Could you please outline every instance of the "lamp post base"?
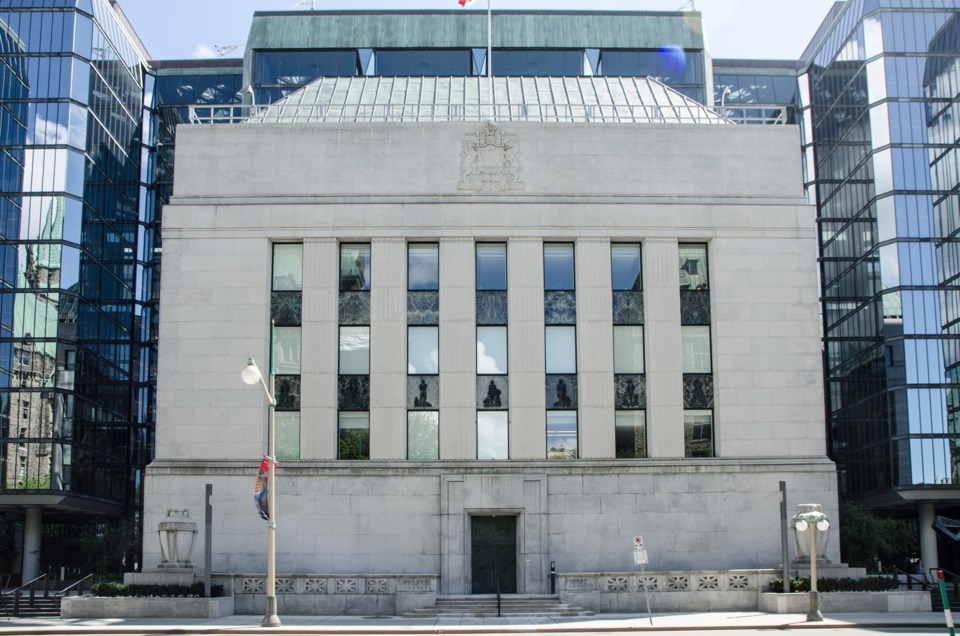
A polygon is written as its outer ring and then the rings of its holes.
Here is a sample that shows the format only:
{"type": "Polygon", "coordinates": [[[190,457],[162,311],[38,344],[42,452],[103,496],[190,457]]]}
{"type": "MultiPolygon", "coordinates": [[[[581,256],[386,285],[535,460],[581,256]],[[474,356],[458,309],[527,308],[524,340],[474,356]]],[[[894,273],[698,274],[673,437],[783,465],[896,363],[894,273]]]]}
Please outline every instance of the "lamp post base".
{"type": "Polygon", "coordinates": [[[266,610],[264,618],[261,625],[263,627],[278,627],[282,626],[280,619],[277,613],[277,601],[276,596],[266,596],[266,610]]]}
{"type": "Polygon", "coordinates": [[[821,622],[825,619],[820,611],[819,596],[819,591],[810,591],[810,608],[806,617],[806,621],[811,622],[821,622]]]}

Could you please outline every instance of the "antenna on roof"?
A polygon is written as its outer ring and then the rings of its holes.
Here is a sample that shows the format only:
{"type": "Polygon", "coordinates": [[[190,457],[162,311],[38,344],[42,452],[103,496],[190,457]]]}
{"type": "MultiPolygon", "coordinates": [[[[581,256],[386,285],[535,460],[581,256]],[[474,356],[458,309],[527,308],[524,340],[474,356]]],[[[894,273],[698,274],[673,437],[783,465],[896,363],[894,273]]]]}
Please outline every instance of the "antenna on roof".
{"type": "Polygon", "coordinates": [[[311,10],[316,10],[316,0],[299,0],[292,5],[291,4],[291,8],[295,8],[303,6],[308,6],[309,4],[311,10]]]}
{"type": "Polygon", "coordinates": [[[229,53],[235,50],[241,49],[245,48],[245,44],[238,44],[236,45],[230,45],[224,46],[214,45],[214,48],[217,52],[220,59],[222,59],[229,53]]]}
{"type": "Polygon", "coordinates": [[[683,3],[679,8],[678,6],[678,11],[683,11],[687,9],[692,11],[696,11],[695,0],[688,0],[683,3]]]}

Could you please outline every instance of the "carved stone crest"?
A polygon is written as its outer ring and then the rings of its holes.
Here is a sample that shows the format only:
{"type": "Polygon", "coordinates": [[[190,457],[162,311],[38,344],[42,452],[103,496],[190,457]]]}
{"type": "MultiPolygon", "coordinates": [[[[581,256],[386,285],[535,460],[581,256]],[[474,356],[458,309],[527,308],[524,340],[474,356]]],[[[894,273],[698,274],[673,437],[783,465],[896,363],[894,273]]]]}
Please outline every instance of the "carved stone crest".
{"type": "Polygon", "coordinates": [[[516,135],[505,133],[491,122],[485,122],[479,131],[466,135],[463,142],[461,152],[461,168],[458,189],[485,192],[500,192],[514,190],[522,190],[526,187],[520,177],[519,153],[515,140],[516,135]]]}

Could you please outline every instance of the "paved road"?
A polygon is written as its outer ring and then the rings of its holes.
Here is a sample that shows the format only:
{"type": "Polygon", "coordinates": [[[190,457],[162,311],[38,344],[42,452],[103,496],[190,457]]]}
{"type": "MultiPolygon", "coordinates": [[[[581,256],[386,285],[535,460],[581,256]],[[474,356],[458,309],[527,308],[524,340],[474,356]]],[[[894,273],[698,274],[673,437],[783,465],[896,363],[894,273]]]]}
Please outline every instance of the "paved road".
{"type": "Polygon", "coordinates": [[[54,619],[0,618],[0,636],[67,635],[139,635],[154,636],[168,634],[186,635],[293,634],[384,635],[445,634],[539,634],[562,635],[637,633],[703,634],[708,631],[721,631],[729,635],[769,633],[773,631],[813,632],[808,636],[831,634],[854,636],[870,634],[947,634],[943,613],[847,614],[827,615],[822,623],[805,622],[805,615],[781,615],[756,612],[711,612],[713,613],[653,614],[653,626],[646,615],[612,614],[562,619],[528,618],[463,618],[411,619],[399,617],[282,616],[283,626],[279,628],[260,628],[260,617],[247,615],[208,620],[187,619],[54,619]]]}

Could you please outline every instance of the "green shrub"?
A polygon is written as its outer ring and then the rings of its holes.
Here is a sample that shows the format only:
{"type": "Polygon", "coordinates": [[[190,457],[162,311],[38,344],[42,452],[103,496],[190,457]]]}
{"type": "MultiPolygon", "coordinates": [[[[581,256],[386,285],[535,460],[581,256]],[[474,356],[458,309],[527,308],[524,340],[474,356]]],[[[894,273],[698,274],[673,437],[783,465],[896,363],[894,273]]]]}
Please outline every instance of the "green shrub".
{"type": "MultiPolygon", "coordinates": [[[[95,584],[92,588],[93,595],[101,597],[202,597],[204,592],[204,583],[198,582],[191,585],[143,585],[139,584],[125,585],[119,583],[107,582],[95,584]]],[[[211,588],[211,596],[216,597],[223,596],[223,586],[214,584],[211,588]]]]}
{"type": "MultiPolygon", "coordinates": [[[[869,576],[860,579],[846,578],[832,578],[818,579],[818,592],[828,592],[851,591],[857,592],[866,591],[885,591],[899,589],[898,578],[890,576],[869,576]]],[[[790,586],[791,592],[810,592],[810,580],[807,576],[802,578],[790,577],[790,586]]],[[[770,583],[770,592],[783,593],[783,578],[778,578],[770,583]]]]}

